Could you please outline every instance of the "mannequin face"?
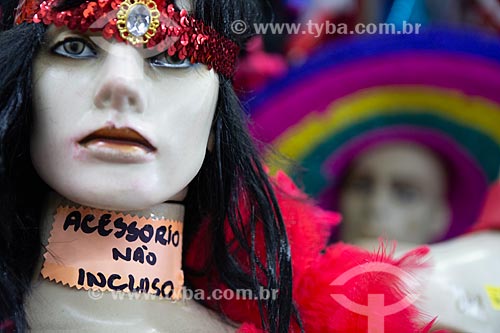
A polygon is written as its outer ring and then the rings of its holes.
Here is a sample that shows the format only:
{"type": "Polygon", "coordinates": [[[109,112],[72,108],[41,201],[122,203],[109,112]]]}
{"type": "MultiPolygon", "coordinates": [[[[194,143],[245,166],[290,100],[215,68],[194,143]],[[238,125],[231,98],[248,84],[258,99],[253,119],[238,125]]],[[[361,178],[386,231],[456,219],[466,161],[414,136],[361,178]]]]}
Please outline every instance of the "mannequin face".
{"type": "Polygon", "coordinates": [[[34,122],[31,137],[31,156],[35,169],[46,183],[63,196],[78,203],[99,208],[121,210],[143,209],[168,200],[178,200],[184,197],[188,185],[198,172],[204,159],[218,95],[218,78],[215,72],[200,64],[193,65],[160,55],[152,61],[143,58],[132,46],[121,43],[110,42],[105,50],[97,48],[93,51],[89,35],[84,35],[62,28],[56,28],[52,26],[47,33],[46,44],[35,60],[34,81],[34,122]]]}
{"type": "Polygon", "coordinates": [[[358,242],[364,239],[381,237],[415,243],[425,243],[433,240],[444,234],[448,226],[449,220],[449,215],[446,197],[446,181],[445,171],[439,159],[428,149],[419,145],[401,142],[383,144],[361,155],[353,164],[340,194],[340,210],[344,217],[342,235],[343,240],[350,242],[358,242]]]}

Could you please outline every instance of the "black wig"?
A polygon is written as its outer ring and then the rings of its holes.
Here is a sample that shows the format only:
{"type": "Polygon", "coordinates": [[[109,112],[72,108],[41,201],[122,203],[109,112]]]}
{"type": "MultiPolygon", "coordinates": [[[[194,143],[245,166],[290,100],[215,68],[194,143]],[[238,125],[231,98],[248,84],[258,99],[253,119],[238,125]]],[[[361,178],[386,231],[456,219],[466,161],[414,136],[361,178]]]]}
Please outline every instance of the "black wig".
{"type": "MultiPolygon", "coordinates": [[[[274,332],[287,332],[292,318],[299,321],[292,302],[291,258],[283,220],[270,183],[260,161],[256,148],[246,128],[246,120],[238,99],[235,95],[230,79],[220,76],[219,96],[213,124],[214,149],[208,152],[200,172],[191,183],[186,201],[185,232],[185,252],[202,220],[209,218],[212,223],[206,240],[213,244],[210,263],[217,271],[223,283],[232,288],[250,289],[256,292],[261,287],[279,291],[277,299],[259,300],[262,324],[265,331],[274,332]],[[243,251],[248,258],[251,268],[245,267],[228,249],[224,223],[228,223],[235,237],[239,251],[243,251]],[[255,252],[255,232],[262,232],[266,250],[264,262],[255,252]],[[245,211],[250,212],[249,222],[243,227],[240,205],[243,196],[246,200],[245,211]]],[[[39,232],[41,205],[43,198],[49,189],[37,175],[32,166],[29,151],[29,141],[31,122],[32,63],[43,40],[46,26],[39,24],[29,24],[13,25],[15,8],[19,0],[0,0],[0,213],[0,323],[11,319],[19,333],[29,329],[23,307],[23,300],[29,292],[30,281],[35,273],[34,268],[41,251],[39,232]]],[[[219,32],[242,46],[249,36],[234,34],[229,28],[234,20],[254,21],[259,18],[259,9],[256,1],[242,0],[194,0],[194,16],[212,26],[219,32]]],[[[203,273],[184,266],[187,285],[190,286],[190,277],[203,273]]],[[[80,5],[84,0],[64,0],[61,9],[80,5]]]]}

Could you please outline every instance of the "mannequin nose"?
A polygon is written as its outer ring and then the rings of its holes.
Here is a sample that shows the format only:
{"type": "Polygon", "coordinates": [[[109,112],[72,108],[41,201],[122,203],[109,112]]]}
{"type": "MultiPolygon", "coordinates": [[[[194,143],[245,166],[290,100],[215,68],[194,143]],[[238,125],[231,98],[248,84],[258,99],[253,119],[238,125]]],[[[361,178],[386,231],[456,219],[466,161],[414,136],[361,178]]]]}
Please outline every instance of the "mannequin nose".
{"type": "Polygon", "coordinates": [[[100,109],[109,109],[121,112],[133,112],[142,113],[146,107],[145,102],[143,63],[144,61],[140,55],[131,46],[123,44],[110,44],[101,68],[98,79],[100,82],[94,100],[96,107],[100,109]]]}
{"type": "Polygon", "coordinates": [[[122,112],[130,111],[140,113],[144,112],[144,102],[140,93],[133,87],[133,83],[127,81],[120,77],[115,77],[117,78],[110,79],[105,83],[101,87],[97,93],[95,99],[95,105],[100,109],[111,109],[122,112]]]}
{"type": "Polygon", "coordinates": [[[384,188],[377,187],[370,195],[370,196],[366,198],[365,206],[366,208],[365,212],[368,218],[373,222],[379,223],[384,220],[387,216],[390,203],[390,200],[384,188]]]}

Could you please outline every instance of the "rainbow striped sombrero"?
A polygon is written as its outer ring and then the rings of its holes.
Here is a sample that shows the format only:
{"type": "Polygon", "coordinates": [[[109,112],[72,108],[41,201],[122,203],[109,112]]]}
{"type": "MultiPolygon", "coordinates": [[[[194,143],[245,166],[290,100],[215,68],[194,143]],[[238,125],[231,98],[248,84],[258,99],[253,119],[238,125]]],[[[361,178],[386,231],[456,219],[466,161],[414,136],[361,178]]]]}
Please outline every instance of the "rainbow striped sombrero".
{"type": "Polygon", "coordinates": [[[415,141],[436,151],[445,161],[450,178],[450,202],[452,209],[452,224],[445,238],[456,236],[466,231],[477,217],[489,183],[497,179],[500,166],[500,41],[497,37],[473,31],[460,31],[444,29],[425,30],[419,35],[374,36],[334,43],[321,50],[301,67],[291,71],[287,76],[259,93],[250,103],[254,135],[265,142],[271,143],[282,153],[296,160],[309,171],[301,178],[307,193],[318,198],[322,207],[336,209],[336,185],[353,158],[362,151],[383,141],[398,140],[415,141]]]}

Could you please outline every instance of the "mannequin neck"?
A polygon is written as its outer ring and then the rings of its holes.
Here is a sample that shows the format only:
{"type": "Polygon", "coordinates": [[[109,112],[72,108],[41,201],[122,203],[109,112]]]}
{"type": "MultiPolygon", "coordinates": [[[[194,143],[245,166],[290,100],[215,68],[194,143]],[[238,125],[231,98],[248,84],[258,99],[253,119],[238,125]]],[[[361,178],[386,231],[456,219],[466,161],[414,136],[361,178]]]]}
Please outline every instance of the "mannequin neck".
{"type": "MultiPolygon", "coordinates": [[[[89,332],[104,333],[116,331],[145,333],[150,332],[234,332],[234,327],[220,321],[220,317],[208,310],[191,298],[186,298],[179,302],[173,302],[144,293],[124,294],[117,295],[111,292],[102,292],[87,291],[83,289],[70,288],[54,281],[43,278],[40,272],[44,259],[43,256],[36,277],[32,284],[32,290],[25,300],[25,308],[31,329],[35,332],[75,331],[75,326],[89,332]]],[[[48,245],[50,236],[54,234],[53,227],[55,223],[54,214],[60,206],[70,202],[55,194],[51,194],[45,206],[42,224],[44,235],[42,240],[44,245],[48,245]]],[[[156,206],[149,209],[134,213],[149,217],[162,215],[174,220],[182,220],[184,210],[182,205],[166,203],[156,206]]],[[[154,250],[149,241],[146,252],[152,251],[156,253],[159,263],[161,254],[154,250]]],[[[93,248],[91,244],[80,248],[82,252],[88,252],[93,248]]],[[[93,223],[88,223],[90,227],[95,226],[99,219],[97,215],[93,223]]],[[[75,222],[67,228],[71,231],[75,229],[75,222]]],[[[113,225],[113,221],[104,228],[109,230],[113,225]]],[[[109,257],[109,253],[102,253],[103,258],[109,257]]],[[[75,247],[71,251],[68,246],[67,252],[80,249],[75,247]]],[[[85,211],[89,207],[82,207],[81,211],[85,211]]],[[[120,212],[128,215],[132,212],[120,212]]],[[[147,267],[152,267],[145,264],[140,266],[147,267]]],[[[119,280],[120,285],[126,283],[119,280]]],[[[139,246],[134,244],[134,249],[139,246]]],[[[111,241],[116,242],[110,237],[111,241]]]]}
{"type": "Polygon", "coordinates": [[[50,194],[42,216],[41,242],[47,250],[40,261],[38,270],[44,278],[80,289],[108,291],[112,290],[130,292],[138,290],[176,299],[177,293],[173,296],[173,291],[180,291],[183,281],[181,266],[182,258],[182,225],[184,214],[184,207],[178,203],[162,203],[141,211],[112,211],[84,206],[70,201],[55,193],[50,194]],[[142,290],[147,286],[148,291],[142,290]]]}
{"type": "MultiPolygon", "coordinates": [[[[54,219],[54,214],[59,206],[64,205],[75,207],[90,208],[94,208],[92,207],[84,206],[69,200],[54,192],[50,192],[48,196],[41,215],[41,241],[44,246],[48,245],[48,240],[54,219]]],[[[178,201],[172,203],[168,202],[158,204],[146,209],[141,210],[123,211],[113,211],[117,213],[149,217],[162,217],[173,220],[183,222],[184,220],[184,206],[178,201]]],[[[101,210],[106,211],[106,208],[101,210]]]]}

